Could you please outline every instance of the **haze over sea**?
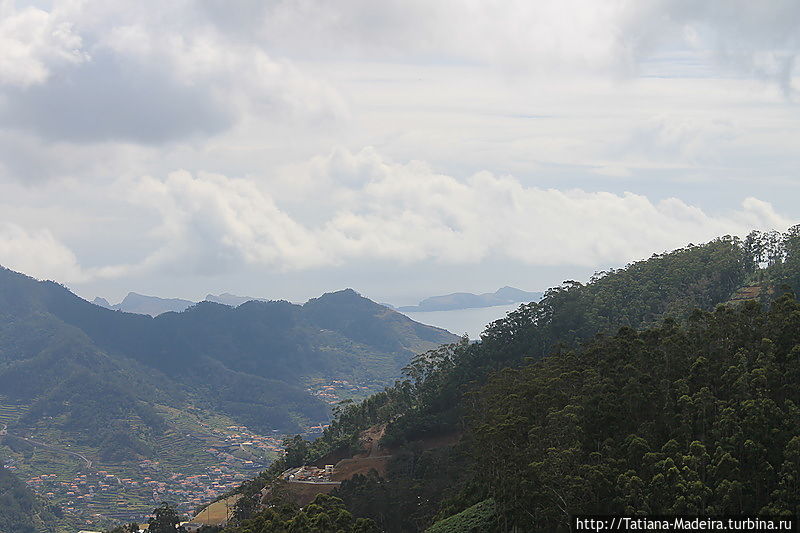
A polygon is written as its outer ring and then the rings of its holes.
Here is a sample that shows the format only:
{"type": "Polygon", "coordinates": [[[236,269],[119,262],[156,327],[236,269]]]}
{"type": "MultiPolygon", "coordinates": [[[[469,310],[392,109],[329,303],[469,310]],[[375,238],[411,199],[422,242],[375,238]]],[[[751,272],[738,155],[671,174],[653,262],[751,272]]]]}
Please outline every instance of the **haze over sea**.
{"type": "Polygon", "coordinates": [[[522,303],[514,303],[503,305],[480,308],[474,308],[440,311],[414,312],[403,312],[403,314],[416,321],[446,329],[451,332],[460,335],[466,332],[471,340],[478,339],[480,334],[488,324],[495,320],[505,317],[507,313],[518,308],[522,303]]]}

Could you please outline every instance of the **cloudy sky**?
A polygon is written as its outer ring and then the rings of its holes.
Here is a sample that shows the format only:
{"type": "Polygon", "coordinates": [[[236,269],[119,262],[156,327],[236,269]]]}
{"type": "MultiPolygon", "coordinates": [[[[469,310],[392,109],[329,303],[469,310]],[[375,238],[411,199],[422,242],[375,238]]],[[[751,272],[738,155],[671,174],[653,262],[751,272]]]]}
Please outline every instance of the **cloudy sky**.
{"type": "Polygon", "coordinates": [[[0,0],[0,264],[38,277],[59,280],[86,298],[102,295],[116,302],[129,291],[195,299],[221,291],[298,301],[348,285],[377,300],[407,305],[425,296],[463,290],[481,293],[508,284],[532,291],[690,243],[756,229],[784,229],[800,221],[800,115],[796,58],[800,45],[800,3],[795,0],[480,0],[206,0],[151,2],[72,0],[31,2],[0,0]]]}

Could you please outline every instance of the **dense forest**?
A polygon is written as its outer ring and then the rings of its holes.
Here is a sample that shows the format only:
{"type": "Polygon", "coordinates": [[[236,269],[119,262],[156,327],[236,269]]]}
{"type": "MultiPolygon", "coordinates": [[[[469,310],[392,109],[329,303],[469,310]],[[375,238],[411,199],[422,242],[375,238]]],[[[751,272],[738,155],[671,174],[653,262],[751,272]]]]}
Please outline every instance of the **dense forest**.
{"type": "Polygon", "coordinates": [[[469,441],[465,442],[477,494],[494,499],[502,529],[568,530],[570,514],[797,514],[800,509],[800,390],[800,303],[786,295],[765,310],[752,301],[735,307],[721,307],[711,313],[694,312],[683,326],[669,318],[658,326],[638,331],[624,327],[608,338],[599,338],[577,350],[565,350],[532,365],[495,375],[476,395],[469,441]]]}
{"type": "MultiPolygon", "coordinates": [[[[743,240],[727,237],[636,262],[622,269],[599,273],[587,284],[568,282],[547,292],[540,302],[527,304],[487,327],[477,344],[464,340],[420,355],[406,368],[407,378],[360,403],[340,406],[335,420],[320,439],[310,443],[298,438],[287,441],[287,454],[261,476],[243,485],[238,514],[242,522],[230,532],[292,531],[291,516],[279,523],[258,521],[262,488],[271,486],[281,469],[309,462],[336,451],[356,451],[359,431],[377,424],[387,424],[383,444],[396,450],[386,475],[356,475],[333,493],[355,517],[371,518],[382,531],[568,531],[569,516],[583,513],[686,514],[800,513],[800,398],[796,384],[800,375],[800,306],[793,295],[800,287],[800,226],[783,233],[753,233],[743,240]],[[460,437],[458,445],[435,449],[414,448],[418,438],[451,433],[460,437]]],[[[285,505],[279,490],[272,490],[273,505],[285,505]]]]}
{"type": "Polygon", "coordinates": [[[58,507],[44,505],[28,487],[11,473],[0,467],[0,532],[7,533],[48,533],[55,532],[64,515],[58,507]]]}

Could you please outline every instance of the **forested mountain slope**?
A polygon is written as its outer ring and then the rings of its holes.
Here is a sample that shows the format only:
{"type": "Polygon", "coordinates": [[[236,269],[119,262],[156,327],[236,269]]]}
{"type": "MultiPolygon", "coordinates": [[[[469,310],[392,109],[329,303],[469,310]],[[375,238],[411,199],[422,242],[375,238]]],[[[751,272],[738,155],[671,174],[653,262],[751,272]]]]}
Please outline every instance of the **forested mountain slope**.
{"type": "Polygon", "coordinates": [[[0,532],[7,533],[40,533],[45,532],[49,533],[58,531],[58,524],[61,520],[62,514],[59,508],[50,508],[44,504],[18,479],[11,473],[0,467],[0,532]]]}
{"type": "Polygon", "coordinates": [[[491,372],[520,364],[528,358],[538,359],[546,355],[558,344],[570,346],[590,338],[600,332],[612,332],[623,326],[635,328],[656,322],[666,316],[682,317],[695,308],[708,309],[722,302],[751,275],[754,268],[738,241],[725,237],[701,246],[692,246],[631,264],[625,268],[596,274],[587,285],[572,281],[547,291],[541,301],[524,304],[506,318],[490,324],[482,334],[480,344],[456,345],[417,358],[409,367],[411,394],[404,402],[411,402],[413,416],[402,416],[391,424],[387,438],[403,440],[430,431],[454,430],[463,426],[463,393],[467,384],[482,383],[491,372]]]}
{"type": "Polygon", "coordinates": [[[684,325],[671,320],[639,332],[625,327],[612,337],[598,339],[578,350],[559,352],[532,365],[498,374],[480,392],[473,407],[470,437],[465,446],[473,479],[473,498],[494,498],[501,530],[569,531],[570,515],[581,514],[797,514],[800,509],[800,392],[800,304],[787,295],[765,311],[754,301],[735,307],[722,307],[712,313],[694,312],[684,325]]]}
{"type": "MultiPolygon", "coordinates": [[[[726,238],[660,255],[615,271],[601,273],[585,285],[571,281],[547,292],[541,302],[526,305],[488,327],[477,344],[458,343],[420,356],[408,367],[409,378],[357,405],[345,407],[320,440],[291,450],[272,472],[302,456],[306,461],[341,446],[354,446],[353,433],[372,424],[388,423],[384,444],[400,446],[422,436],[448,432],[462,434],[461,444],[449,449],[417,450],[410,447],[393,461],[385,478],[356,476],[335,492],[356,516],[372,518],[385,531],[419,531],[447,518],[438,531],[474,520],[488,520],[494,531],[566,531],[568,515],[593,512],[712,513],[798,512],[798,448],[800,436],[797,381],[800,338],[800,308],[792,296],[783,297],[769,309],[768,302],[750,302],[706,313],[746,284],[759,284],[764,300],[800,286],[800,232],[795,227],[786,234],[752,234],[745,240],[726,238]]],[[[242,513],[246,515],[249,495],[271,480],[269,472],[243,488],[242,513]]]]}

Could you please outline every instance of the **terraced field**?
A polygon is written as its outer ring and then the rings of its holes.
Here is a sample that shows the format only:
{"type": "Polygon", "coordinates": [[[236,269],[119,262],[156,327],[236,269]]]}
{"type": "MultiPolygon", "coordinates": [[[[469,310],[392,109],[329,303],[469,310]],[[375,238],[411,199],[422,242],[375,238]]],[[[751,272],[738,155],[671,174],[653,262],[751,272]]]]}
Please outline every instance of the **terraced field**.
{"type": "Polygon", "coordinates": [[[727,303],[737,303],[747,301],[757,301],[764,289],[759,285],[743,286],[736,290],[727,303]]]}
{"type": "Polygon", "coordinates": [[[11,424],[19,420],[29,407],[26,405],[20,405],[7,402],[7,401],[4,397],[0,396],[0,425],[5,424],[11,424]]]}

